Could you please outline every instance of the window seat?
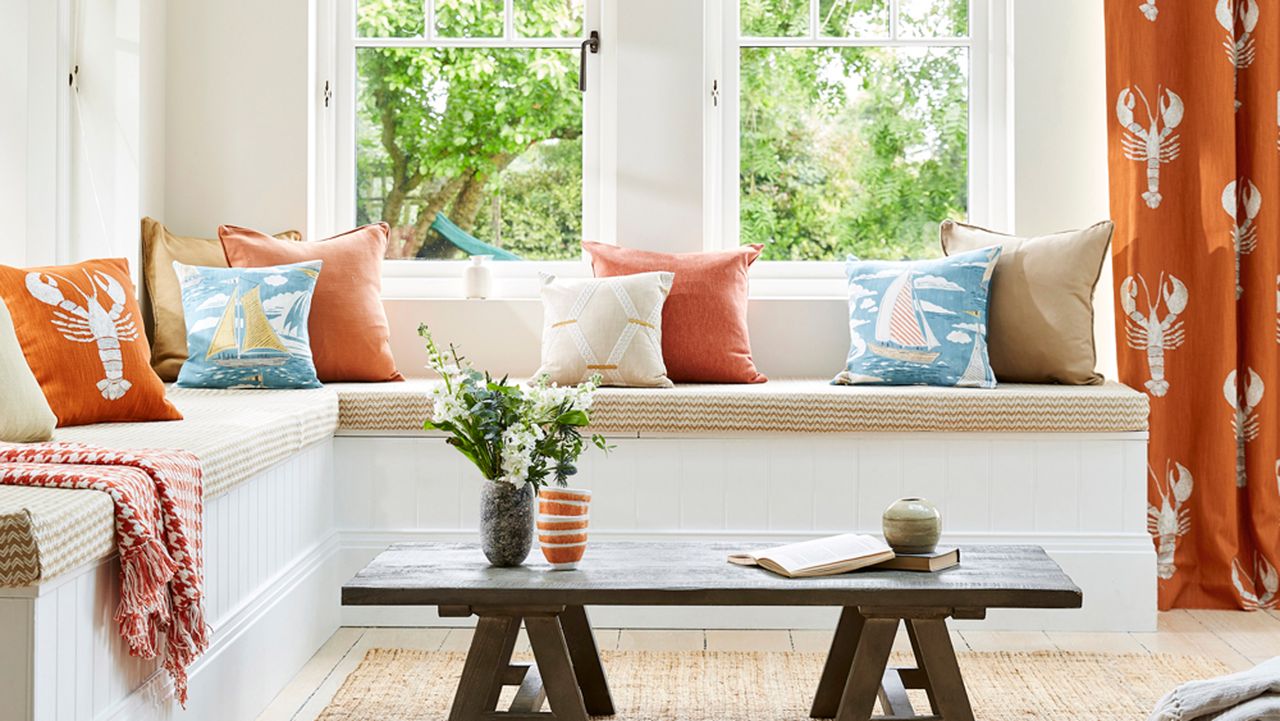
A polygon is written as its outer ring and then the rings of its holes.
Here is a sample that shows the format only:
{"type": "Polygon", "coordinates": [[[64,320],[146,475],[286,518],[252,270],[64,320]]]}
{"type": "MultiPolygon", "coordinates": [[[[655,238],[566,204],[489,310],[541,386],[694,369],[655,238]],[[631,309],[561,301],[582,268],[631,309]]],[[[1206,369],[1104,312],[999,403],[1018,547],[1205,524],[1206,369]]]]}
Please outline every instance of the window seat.
{"type": "MultiPolygon", "coordinates": [[[[669,389],[601,388],[592,409],[593,430],[604,433],[649,435],[739,433],[991,432],[1072,433],[1130,432],[1147,430],[1148,396],[1115,382],[1094,386],[1003,384],[993,390],[905,386],[834,386],[821,379],[795,379],[748,385],[681,384],[669,389]]],[[[430,409],[431,380],[412,380],[404,383],[330,385],[339,395],[339,433],[420,432],[430,409]]]]}
{"type": "MultiPolygon", "coordinates": [[[[778,380],[756,385],[682,385],[669,389],[601,388],[593,409],[593,430],[620,435],[655,436],[686,434],[917,432],[1060,433],[1139,432],[1147,429],[1147,396],[1115,382],[1097,386],[1003,385],[993,391],[921,387],[832,386],[821,380],[778,380]]],[[[119,423],[59,429],[54,440],[124,448],[187,448],[202,459],[206,500],[210,500],[311,445],[334,435],[420,432],[430,407],[431,380],[414,380],[399,384],[336,384],[313,390],[279,391],[219,390],[169,388],[169,397],[185,415],[185,421],[158,423],[119,423]]],[[[0,486],[0,588],[30,585],[114,552],[113,508],[106,494],[94,491],[0,486]]]]}
{"type": "MultiPolygon", "coordinates": [[[[58,429],[53,440],[119,448],[178,448],[192,451],[203,463],[206,503],[311,445],[333,436],[337,426],[337,394],[329,389],[273,391],[185,389],[170,386],[168,396],[184,415],[183,421],[151,423],[116,423],[58,429]]],[[[99,491],[34,488],[0,485],[0,587],[23,586],[46,580],[89,561],[108,556],[115,552],[113,507],[108,495],[99,491]]]]}

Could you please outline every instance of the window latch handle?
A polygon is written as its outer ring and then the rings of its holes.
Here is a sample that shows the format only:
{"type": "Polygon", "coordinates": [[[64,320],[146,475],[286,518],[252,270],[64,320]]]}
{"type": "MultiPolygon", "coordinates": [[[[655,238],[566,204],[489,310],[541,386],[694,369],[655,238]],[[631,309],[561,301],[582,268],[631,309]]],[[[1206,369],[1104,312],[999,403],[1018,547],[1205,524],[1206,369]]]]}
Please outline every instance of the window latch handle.
{"type": "Polygon", "coordinates": [[[599,32],[594,30],[590,32],[588,39],[584,40],[581,45],[580,60],[579,87],[580,91],[585,92],[587,88],[587,53],[598,54],[600,46],[600,39],[599,32]]]}

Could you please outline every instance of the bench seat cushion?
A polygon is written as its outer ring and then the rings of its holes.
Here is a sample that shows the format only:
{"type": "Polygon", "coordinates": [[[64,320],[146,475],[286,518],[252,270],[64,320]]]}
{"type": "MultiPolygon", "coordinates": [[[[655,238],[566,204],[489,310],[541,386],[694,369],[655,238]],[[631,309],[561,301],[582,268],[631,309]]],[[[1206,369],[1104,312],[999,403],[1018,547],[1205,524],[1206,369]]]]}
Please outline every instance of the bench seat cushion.
{"type": "MultiPolygon", "coordinates": [[[[601,388],[592,410],[593,429],[602,433],[643,434],[916,432],[927,431],[972,432],[1127,432],[1147,430],[1148,397],[1119,383],[1085,386],[1003,384],[992,390],[904,386],[830,386],[824,379],[778,380],[752,385],[679,385],[672,389],[638,388],[601,388]]],[[[340,432],[395,432],[420,431],[430,409],[430,380],[415,380],[397,384],[328,386],[339,392],[340,432]]]]}
{"type": "MultiPolygon", "coordinates": [[[[58,429],[53,440],[122,448],[180,448],[193,452],[202,462],[206,501],[224,493],[310,445],[333,436],[337,426],[337,395],[329,389],[268,391],[185,389],[169,386],[168,399],[185,415],[182,421],[131,424],[121,423],[58,429]]],[[[99,491],[32,488],[0,485],[0,587],[22,586],[45,580],[92,560],[110,555],[115,550],[113,506],[108,495],[99,491]]]]}

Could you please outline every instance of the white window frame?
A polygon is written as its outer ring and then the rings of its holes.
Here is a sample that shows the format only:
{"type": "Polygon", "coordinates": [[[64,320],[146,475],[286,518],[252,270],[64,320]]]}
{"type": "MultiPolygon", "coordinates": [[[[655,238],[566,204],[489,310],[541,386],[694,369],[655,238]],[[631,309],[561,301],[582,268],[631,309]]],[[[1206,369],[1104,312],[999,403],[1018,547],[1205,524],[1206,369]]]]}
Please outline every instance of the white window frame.
{"type": "MultiPolygon", "coordinates": [[[[970,37],[958,40],[803,38],[778,39],[779,45],[964,45],[970,48],[969,222],[1002,230],[1013,229],[1013,113],[1010,55],[1011,0],[970,0],[970,37]]],[[[739,161],[738,0],[703,0],[704,156],[701,160],[704,194],[703,248],[711,251],[739,246],[739,161]]],[[[337,230],[355,225],[355,99],[357,47],[578,47],[580,39],[517,39],[509,21],[502,38],[434,38],[429,16],[427,38],[357,38],[355,34],[356,0],[321,0],[334,2],[331,36],[334,40],[329,72],[334,76],[332,119],[332,195],[332,211],[323,213],[321,230],[337,230]]],[[[610,3],[626,0],[586,0],[584,33],[602,32],[601,52],[588,57],[588,89],[584,100],[583,237],[613,244],[616,239],[616,201],[617,95],[626,90],[604,80],[614,68],[617,51],[610,3]]],[[[802,298],[843,296],[843,263],[836,261],[759,261],[752,266],[752,297],[802,298]]],[[[384,295],[391,297],[460,297],[464,260],[389,260],[384,263],[384,295]]],[[[492,264],[505,297],[536,297],[539,274],[546,272],[563,277],[588,277],[591,269],[582,261],[530,261],[492,264]]],[[[505,0],[508,19],[514,0],[505,0]]]]}
{"type": "MultiPolygon", "coordinates": [[[[362,48],[553,48],[577,51],[590,32],[601,30],[601,0],[585,0],[583,38],[520,38],[514,27],[514,0],[504,0],[504,28],[502,38],[458,38],[437,36],[434,25],[435,0],[422,0],[426,7],[424,36],[409,38],[376,38],[356,37],[357,0],[335,0],[335,58],[336,84],[335,99],[334,222],[335,228],[352,228],[356,222],[356,115],[357,51],[362,48]]],[[[601,53],[587,55],[587,88],[583,98],[583,238],[602,238],[602,210],[607,201],[601,170],[603,135],[600,58],[612,51],[603,37],[601,53]]],[[[383,263],[384,296],[460,297],[461,279],[467,260],[388,260],[383,263]]],[[[579,261],[532,261],[492,263],[496,277],[516,279],[517,285],[533,287],[540,273],[547,272],[562,276],[590,276],[589,270],[579,261]]]]}
{"type": "MultiPolygon", "coordinates": [[[[970,0],[970,35],[963,38],[896,38],[898,0],[890,0],[890,36],[886,38],[844,38],[819,36],[815,16],[817,1],[812,2],[808,36],[780,38],[751,38],[744,42],[739,33],[739,0],[707,0],[707,96],[718,95],[718,105],[710,99],[706,132],[716,140],[707,144],[705,188],[709,203],[705,233],[707,250],[737,247],[740,243],[740,164],[739,145],[740,101],[739,60],[741,47],[968,47],[970,60],[969,105],[968,222],[998,229],[1012,229],[1011,165],[1012,149],[1009,91],[1013,86],[1008,77],[1010,45],[1008,35],[1011,0],[970,0]]],[[[843,293],[843,261],[759,261],[753,265],[753,294],[787,296],[823,296],[843,293]]]]}

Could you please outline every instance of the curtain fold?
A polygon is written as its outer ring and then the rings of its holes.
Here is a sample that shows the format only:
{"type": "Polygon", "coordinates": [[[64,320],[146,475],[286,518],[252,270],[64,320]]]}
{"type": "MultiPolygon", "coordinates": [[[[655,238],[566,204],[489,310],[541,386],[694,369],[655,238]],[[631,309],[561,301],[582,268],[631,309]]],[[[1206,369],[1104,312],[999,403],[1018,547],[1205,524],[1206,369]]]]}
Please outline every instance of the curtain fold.
{"type": "Polygon", "coordinates": [[[1116,226],[1113,254],[1120,378],[1150,395],[1149,526],[1157,550],[1160,607],[1265,609],[1280,606],[1280,325],[1280,5],[1267,0],[1105,0],[1111,210],[1116,226]]]}

